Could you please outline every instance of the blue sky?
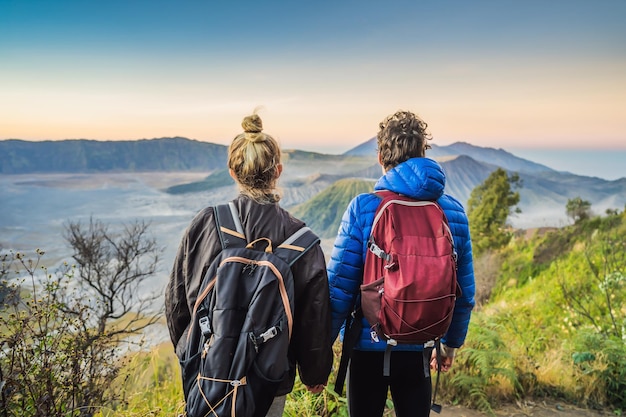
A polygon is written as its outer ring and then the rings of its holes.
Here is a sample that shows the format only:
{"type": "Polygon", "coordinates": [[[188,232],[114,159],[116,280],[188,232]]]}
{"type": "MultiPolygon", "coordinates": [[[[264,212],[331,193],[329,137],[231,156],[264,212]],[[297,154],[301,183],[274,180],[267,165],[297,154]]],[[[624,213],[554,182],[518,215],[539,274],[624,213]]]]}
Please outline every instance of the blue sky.
{"type": "Polygon", "coordinates": [[[112,140],[180,136],[226,144],[240,131],[240,120],[260,105],[266,131],[276,137],[284,147],[342,153],[375,135],[379,120],[399,109],[413,110],[427,121],[435,143],[445,145],[458,141],[498,148],[626,149],[626,0],[478,1],[254,1],[54,0],[0,0],[0,139],[17,138],[31,140],[82,138],[112,140]]]}

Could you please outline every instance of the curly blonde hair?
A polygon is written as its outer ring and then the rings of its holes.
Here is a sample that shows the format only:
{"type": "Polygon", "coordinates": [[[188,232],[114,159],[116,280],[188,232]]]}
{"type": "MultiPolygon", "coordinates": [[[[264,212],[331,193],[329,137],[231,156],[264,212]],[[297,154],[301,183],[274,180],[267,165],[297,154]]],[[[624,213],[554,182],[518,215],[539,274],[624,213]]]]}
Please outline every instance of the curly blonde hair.
{"type": "Polygon", "coordinates": [[[228,151],[228,167],[233,172],[242,193],[259,202],[277,202],[281,199],[276,189],[276,183],[280,173],[281,153],[279,143],[272,137],[262,132],[263,127],[261,118],[255,113],[244,118],[242,124],[244,131],[233,139],[228,151]]]}
{"type": "Polygon", "coordinates": [[[427,141],[432,139],[431,135],[426,131],[428,124],[411,112],[407,111],[399,111],[386,117],[379,125],[380,130],[377,134],[377,148],[382,166],[386,171],[407,160],[416,157],[424,157],[426,150],[431,148],[427,141]]]}

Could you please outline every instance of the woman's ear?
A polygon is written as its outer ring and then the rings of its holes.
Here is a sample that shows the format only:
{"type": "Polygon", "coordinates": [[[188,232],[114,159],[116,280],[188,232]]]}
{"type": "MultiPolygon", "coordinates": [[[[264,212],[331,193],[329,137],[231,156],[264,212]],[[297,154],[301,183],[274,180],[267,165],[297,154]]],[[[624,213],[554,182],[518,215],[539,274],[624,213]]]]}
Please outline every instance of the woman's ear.
{"type": "Polygon", "coordinates": [[[283,167],[282,163],[279,163],[276,167],[276,171],[277,173],[276,178],[278,179],[282,173],[283,169],[283,167]]]}
{"type": "Polygon", "coordinates": [[[235,179],[235,182],[238,182],[235,172],[234,173],[233,169],[229,168],[229,174],[234,181],[235,179]]]}

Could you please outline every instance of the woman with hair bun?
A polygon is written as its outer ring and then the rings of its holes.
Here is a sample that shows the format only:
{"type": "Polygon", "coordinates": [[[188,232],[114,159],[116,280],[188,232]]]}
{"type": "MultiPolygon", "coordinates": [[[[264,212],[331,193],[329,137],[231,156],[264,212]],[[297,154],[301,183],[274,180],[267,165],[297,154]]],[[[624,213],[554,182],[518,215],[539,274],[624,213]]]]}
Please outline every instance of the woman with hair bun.
{"type": "MultiPolygon", "coordinates": [[[[240,218],[248,242],[264,237],[279,244],[305,225],[302,221],[293,217],[279,205],[280,196],[275,187],[283,169],[279,144],[273,137],[263,132],[262,120],[256,113],[243,118],[242,126],[244,131],[233,139],[228,151],[228,170],[240,189],[240,195],[233,200],[240,218]]],[[[286,396],[293,388],[297,368],[301,380],[311,392],[318,393],[323,390],[332,366],[333,355],[330,337],[330,316],[329,293],[325,259],[321,248],[318,244],[296,261],[293,267],[295,303],[293,330],[288,353],[289,373],[282,383],[267,416],[282,416],[286,396]]],[[[189,329],[193,307],[205,272],[221,250],[221,246],[213,207],[206,207],[196,215],[184,233],[166,289],[165,298],[166,316],[171,339],[178,357],[182,358],[185,348],[186,335],[189,329]]]]}

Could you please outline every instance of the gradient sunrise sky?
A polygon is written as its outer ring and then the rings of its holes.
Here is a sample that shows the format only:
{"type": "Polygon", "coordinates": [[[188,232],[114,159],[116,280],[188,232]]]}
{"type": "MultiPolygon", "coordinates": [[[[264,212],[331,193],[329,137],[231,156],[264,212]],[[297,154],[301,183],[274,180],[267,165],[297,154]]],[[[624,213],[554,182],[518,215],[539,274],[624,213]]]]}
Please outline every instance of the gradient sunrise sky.
{"type": "Polygon", "coordinates": [[[622,0],[358,1],[78,0],[0,0],[0,139],[79,139],[117,140],[179,136],[225,144],[241,131],[240,120],[259,105],[266,131],[278,139],[283,147],[342,153],[374,136],[381,118],[399,109],[413,110],[427,122],[436,144],[445,145],[458,141],[498,148],[577,148],[626,150],[626,1],[622,0]]]}

